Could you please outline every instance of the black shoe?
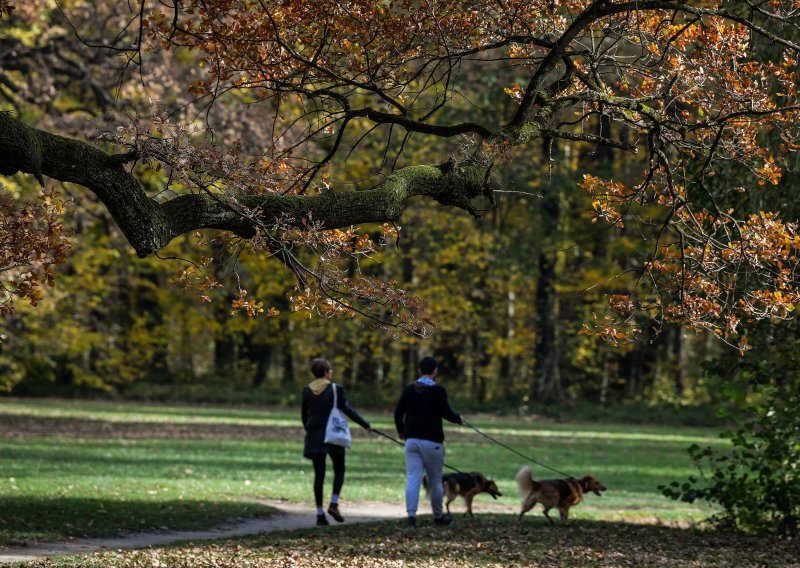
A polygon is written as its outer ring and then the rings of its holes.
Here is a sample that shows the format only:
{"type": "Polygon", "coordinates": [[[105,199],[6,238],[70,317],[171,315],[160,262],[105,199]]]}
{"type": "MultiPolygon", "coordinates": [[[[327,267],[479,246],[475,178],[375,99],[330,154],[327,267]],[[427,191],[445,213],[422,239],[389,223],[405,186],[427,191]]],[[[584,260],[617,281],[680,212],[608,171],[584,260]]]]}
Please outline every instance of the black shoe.
{"type": "Polygon", "coordinates": [[[319,526],[327,526],[330,524],[325,515],[324,514],[321,514],[317,515],[316,525],[319,526]]]}
{"type": "Polygon", "coordinates": [[[416,517],[408,517],[406,522],[408,527],[416,527],[416,517]]]}
{"type": "Polygon", "coordinates": [[[452,522],[452,518],[450,514],[445,514],[440,517],[436,518],[434,518],[434,524],[439,525],[450,525],[452,522]]]}
{"type": "Polygon", "coordinates": [[[345,520],[339,511],[338,504],[331,503],[327,509],[327,513],[333,517],[337,522],[341,523],[345,520]]]}

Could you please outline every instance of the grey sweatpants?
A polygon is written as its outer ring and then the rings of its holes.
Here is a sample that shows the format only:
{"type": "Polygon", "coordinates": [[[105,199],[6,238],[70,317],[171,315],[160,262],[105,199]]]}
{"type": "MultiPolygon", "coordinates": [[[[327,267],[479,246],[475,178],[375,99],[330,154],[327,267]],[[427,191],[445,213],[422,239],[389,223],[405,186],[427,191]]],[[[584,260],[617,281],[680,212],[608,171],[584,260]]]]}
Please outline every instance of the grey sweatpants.
{"type": "Polygon", "coordinates": [[[445,453],[443,444],[421,439],[410,438],[406,440],[405,449],[407,483],[406,488],[406,504],[408,516],[415,518],[418,506],[420,487],[422,483],[423,475],[427,474],[430,491],[430,499],[432,511],[435,518],[441,517],[443,510],[443,498],[442,475],[445,453]]]}

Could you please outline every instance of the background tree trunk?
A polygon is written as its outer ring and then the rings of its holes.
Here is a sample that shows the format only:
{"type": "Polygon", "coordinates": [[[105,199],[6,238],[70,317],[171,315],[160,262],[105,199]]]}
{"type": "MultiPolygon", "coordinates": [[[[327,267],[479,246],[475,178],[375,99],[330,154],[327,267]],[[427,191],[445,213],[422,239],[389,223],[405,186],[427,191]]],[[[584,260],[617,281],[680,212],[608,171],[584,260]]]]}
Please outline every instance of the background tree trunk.
{"type": "MultiPolygon", "coordinates": [[[[542,183],[541,222],[539,223],[541,230],[540,247],[538,257],[538,276],[536,292],[536,310],[535,333],[536,331],[534,382],[530,395],[532,399],[545,401],[560,400],[563,396],[559,363],[559,348],[557,331],[558,303],[555,288],[556,278],[556,248],[560,214],[560,190],[551,178],[542,183]]],[[[554,142],[550,139],[544,139],[542,147],[544,163],[549,164],[554,150],[554,142]]]]}

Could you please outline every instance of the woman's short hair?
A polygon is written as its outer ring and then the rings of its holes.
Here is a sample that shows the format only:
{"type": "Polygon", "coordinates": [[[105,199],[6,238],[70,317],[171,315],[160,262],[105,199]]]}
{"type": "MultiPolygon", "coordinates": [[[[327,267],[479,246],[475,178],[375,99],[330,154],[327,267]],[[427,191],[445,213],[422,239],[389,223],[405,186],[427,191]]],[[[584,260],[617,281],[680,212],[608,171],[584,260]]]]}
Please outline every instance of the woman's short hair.
{"type": "Polygon", "coordinates": [[[310,365],[310,369],[313,375],[317,378],[322,378],[326,373],[332,369],[331,365],[329,361],[323,358],[317,358],[312,360],[310,365]]]}

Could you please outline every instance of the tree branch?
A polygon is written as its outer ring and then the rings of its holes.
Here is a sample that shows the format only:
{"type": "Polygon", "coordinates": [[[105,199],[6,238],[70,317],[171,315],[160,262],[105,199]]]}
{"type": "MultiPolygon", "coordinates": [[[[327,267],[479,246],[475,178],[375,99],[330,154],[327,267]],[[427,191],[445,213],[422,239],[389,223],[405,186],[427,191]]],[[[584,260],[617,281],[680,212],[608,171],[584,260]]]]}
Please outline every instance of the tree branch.
{"type": "Polygon", "coordinates": [[[347,117],[363,117],[380,124],[398,124],[410,132],[417,132],[442,137],[448,137],[470,133],[474,133],[488,139],[493,133],[490,129],[480,124],[468,122],[450,125],[440,125],[417,121],[397,114],[378,111],[370,107],[347,111],[347,117]]]}
{"type": "Polygon", "coordinates": [[[203,228],[227,230],[245,238],[254,237],[258,228],[278,219],[299,224],[310,221],[327,230],[374,222],[398,222],[409,198],[417,196],[427,197],[447,206],[457,207],[476,214],[469,201],[485,194],[486,167],[469,162],[411,166],[397,171],[370,190],[358,192],[327,192],[311,196],[270,194],[239,197],[229,201],[209,192],[182,195],[163,203],[148,197],[136,178],[122,167],[119,155],[110,155],[84,142],[55,135],[26,125],[6,113],[0,113],[0,175],[12,175],[17,172],[32,174],[43,186],[44,176],[86,187],[100,199],[140,258],[155,253],[177,236],[203,228]]]}

